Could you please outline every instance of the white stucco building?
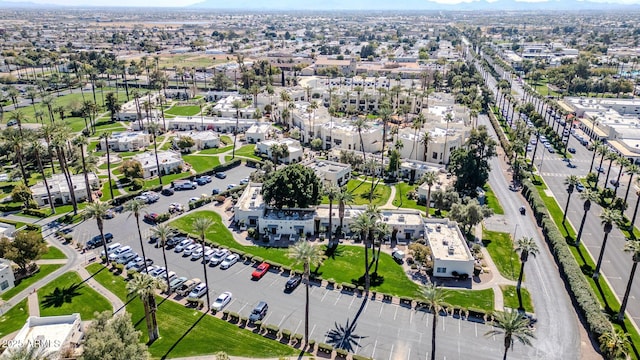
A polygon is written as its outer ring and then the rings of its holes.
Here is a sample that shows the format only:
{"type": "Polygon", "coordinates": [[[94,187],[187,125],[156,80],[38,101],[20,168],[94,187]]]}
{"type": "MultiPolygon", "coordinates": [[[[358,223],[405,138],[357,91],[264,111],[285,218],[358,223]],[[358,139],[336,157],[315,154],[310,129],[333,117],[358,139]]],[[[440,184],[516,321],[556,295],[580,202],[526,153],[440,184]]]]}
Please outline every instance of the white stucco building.
{"type": "Polygon", "coordinates": [[[35,346],[43,349],[49,355],[51,359],[61,359],[61,351],[68,348],[75,350],[79,345],[84,335],[80,314],[76,313],[69,315],[44,317],[30,316],[27,320],[25,324],[12,341],[10,341],[5,354],[11,354],[13,350],[22,346],[35,346]]]}
{"type": "Polygon", "coordinates": [[[10,260],[2,259],[0,257],[0,294],[4,293],[15,286],[15,280],[10,260]]]}
{"type": "Polygon", "coordinates": [[[246,130],[245,135],[246,141],[250,144],[257,143],[268,139],[271,127],[271,125],[267,123],[258,123],[253,125],[246,130]]]}
{"type": "Polygon", "coordinates": [[[332,161],[311,159],[313,160],[304,161],[302,164],[307,167],[312,169],[325,183],[340,187],[345,185],[351,177],[351,165],[332,161]]]}
{"type": "Polygon", "coordinates": [[[272,154],[272,146],[277,145],[286,145],[288,149],[288,155],[284,157],[278,159],[278,162],[286,164],[300,162],[303,158],[303,149],[299,142],[293,139],[285,138],[287,139],[273,140],[267,140],[257,143],[256,147],[256,151],[262,154],[267,156],[268,158],[273,159],[272,154]]]}
{"type": "Polygon", "coordinates": [[[173,143],[177,146],[178,141],[180,137],[189,137],[194,140],[194,146],[189,149],[189,151],[195,151],[199,150],[208,149],[218,148],[220,141],[219,135],[212,131],[208,130],[206,131],[197,131],[181,132],[177,133],[173,139],[173,143]]]}
{"type": "MultiPolygon", "coordinates": [[[[52,199],[55,204],[66,204],[71,203],[71,195],[69,187],[63,174],[56,174],[46,179],[52,199]]],[[[91,191],[99,189],[100,185],[99,179],[95,173],[88,173],[87,175],[91,189],[86,189],[84,174],[78,174],[70,176],[73,185],[75,197],[77,202],[81,202],[88,198],[91,191]]],[[[31,186],[32,196],[39,206],[49,205],[49,200],[44,181],[31,186]]]]}
{"type": "Polygon", "coordinates": [[[124,132],[120,132],[112,133],[108,140],[109,148],[114,151],[122,152],[127,151],[138,151],[141,149],[145,148],[151,144],[151,137],[149,134],[141,132],[131,132],[128,131],[124,132]]]}
{"type": "MultiPolygon", "coordinates": [[[[158,151],[157,154],[161,174],[171,174],[169,173],[180,171],[180,168],[184,165],[184,161],[179,153],[171,151],[158,151]]],[[[156,159],[154,152],[147,152],[133,156],[133,160],[139,161],[142,166],[144,179],[159,175],[158,174],[158,169],[156,159]]]]}
{"type": "Polygon", "coordinates": [[[425,220],[424,226],[426,233],[427,242],[432,252],[433,264],[433,275],[437,277],[454,277],[453,272],[460,274],[467,274],[472,277],[475,260],[468,247],[464,237],[456,223],[447,219],[430,219],[425,220]]]}

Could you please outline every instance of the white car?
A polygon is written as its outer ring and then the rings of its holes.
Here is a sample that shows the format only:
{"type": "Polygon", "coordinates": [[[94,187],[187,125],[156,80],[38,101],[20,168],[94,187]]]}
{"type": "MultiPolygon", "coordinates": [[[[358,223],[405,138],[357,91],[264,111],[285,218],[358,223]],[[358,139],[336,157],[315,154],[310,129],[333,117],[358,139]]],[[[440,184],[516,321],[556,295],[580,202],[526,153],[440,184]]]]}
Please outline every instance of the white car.
{"type": "Polygon", "coordinates": [[[207,249],[207,247],[205,247],[204,258],[205,261],[210,261],[213,256],[216,252],[216,250],[212,249],[207,249]]]}
{"type": "Polygon", "coordinates": [[[223,269],[227,269],[229,268],[239,260],[239,255],[237,254],[230,254],[224,259],[220,265],[220,268],[223,269]]]}
{"type": "Polygon", "coordinates": [[[198,245],[198,247],[192,251],[191,255],[191,259],[194,260],[201,258],[204,252],[204,251],[201,245],[198,245]]]}
{"type": "Polygon", "coordinates": [[[153,277],[158,277],[163,275],[166,273],[166,269],[163,267],[157,267],[157,268],[150,272],[148,273],[153,277]]]}
{"type": "Polygon", "coordinates": [[[188,298],[193,299],[198,299],[205,295],[208,290],[206,285],[204,283],[200,283],[189,293],[188,298]]]}
{"type": "Polygon", "coordinates": [[[174,251],[177,253],[179,253],[183,251],[187,247],[193,244],[195,242],[191,239],[186,239],[182,241],[175,247],[174,251]]]}
{"type": "Polygon", "coordinates": [[[228,292],[223,292],[214,302],[212,305],[212,309],[216,311],[220,311],[231,301],[232,297],[232,293],[227,291],[228,292]]]}
{"type": "Polygon", "coordinates": [[[183,255],[184,257],[191,256],[193,252],[201,247],[201,245],[193,243],[194,244],[189,245],[186,247],[184,249],[183,255]]]}
{"type": "Polygon", "coordinates": [[[222,250],[219,250],[210,258],[209,263],[210,266],[215,266],[221,263],[229,254],[229,250],[225,249],[220,249],[222,250]]]}

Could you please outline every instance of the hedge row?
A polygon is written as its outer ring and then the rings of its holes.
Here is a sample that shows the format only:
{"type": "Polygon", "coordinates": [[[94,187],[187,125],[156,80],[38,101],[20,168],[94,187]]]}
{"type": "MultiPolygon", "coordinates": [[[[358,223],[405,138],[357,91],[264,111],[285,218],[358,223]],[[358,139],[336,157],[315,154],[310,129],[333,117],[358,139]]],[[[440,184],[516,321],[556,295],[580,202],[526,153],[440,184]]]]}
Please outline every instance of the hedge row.
{"type": "Polygon", "coordinates": [[[600,335],[610,330],[611,326],[609,320],[603,312],[601,307],[596,297],[593,293],[579,265],[569,249],[565,239],[548,212],[540,195],[534,185],[529,179],[523,180],[523,194],[530,204],[538,222],[542,227],[543,233],[559,268],[562,277],[568,285],[570,294],[575,300],[580,311],[584,316],[587,322],[588,327],[595,339],[599,339],[600,335]]]}

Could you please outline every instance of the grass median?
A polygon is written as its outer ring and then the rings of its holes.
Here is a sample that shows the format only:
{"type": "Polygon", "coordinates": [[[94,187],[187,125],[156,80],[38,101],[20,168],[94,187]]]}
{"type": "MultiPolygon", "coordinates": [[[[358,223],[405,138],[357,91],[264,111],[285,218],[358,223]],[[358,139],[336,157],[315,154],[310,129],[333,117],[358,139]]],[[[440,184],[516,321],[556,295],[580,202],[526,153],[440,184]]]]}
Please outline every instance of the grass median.
{"type": "Polygon", "coordinates": [[[83,320],[94,319],[94,313],[112,309],[110,302],[84,282],[76,272],[68,272],[63,274],[48,284],[38,290],[38,298],[41,316],[52,316],[67,315],[73,313],[79,313],[83,320]]]}
{"type": "Polygon", "coordinates": [[[39,271],[27,278],[23,279],[13,288],[9,290],[2,294],[1,299],[7,300],[18,294],[20,292],[28,288],[35,283],[53,272],[62,266],[62,264],[44,264],[39,266],[39,271]]]}

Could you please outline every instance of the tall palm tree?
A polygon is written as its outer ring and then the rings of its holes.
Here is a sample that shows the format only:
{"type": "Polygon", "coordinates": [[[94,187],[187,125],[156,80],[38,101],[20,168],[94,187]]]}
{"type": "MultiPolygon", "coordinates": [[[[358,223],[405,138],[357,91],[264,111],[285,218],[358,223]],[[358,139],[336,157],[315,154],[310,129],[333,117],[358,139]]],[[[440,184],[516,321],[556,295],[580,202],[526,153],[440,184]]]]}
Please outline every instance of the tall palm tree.
{"type": "Polygon", "coordinates": [[[154,153],[155,157],[158,176],[160,186],[161,184],[162,186],[162,176],[159,163],[157,148],[157,134],[159,133],[160,127],[158,123],[154,121],[150,122],[147,126],[147,131],[151,134],[154,148],[154,153]]]}
{"type": "Polygon", "coordinates": [[[619,211],[610,209],[603,209],[602,213],[600,214],[601,222],[603,226],[604,234],[602,245],[597,262],[595,270],[592,277],[597,280],[600,274],[600,269],[602,262],[609,234],[613,228],[613,223],[619,223],[622,217],[619,211]]]}
{"type": "Polygon", "coordinates": [[[612,329],[606,332],[599,337],[600,349],[605,359],[610,360],[615,360],[628,359],[628,354],[630,342],[629,343],[628,334],[621,329],[616,330],[612,328],[612,329]]]}
{"type": "Polygon", "coordinates": [[[363,157],[363,162],[366,162],[366,153],[364,149],[364,144],[362,136],[362,131],[363,131],[369,128],[369,125],[364,117],[358,117],[357,119],[353,121],[353,125],[356,129],[358,133],[359,137],[361,150],[363,157]]]}
{"type": "Polygon", "coordinates": [[[447,291],[433,283],[432,283],[421,288],[421,296],[426,303],[427,307],[432,313],[433,317],[432,326],[431,353],[431,360],[436,360],[436,336],[437,322],[439,314],[443,309],[443,305],[448,297],[447,291]]]}
{"type": "Polygon", "coordinates": [[[590,210],[592,202],[596,202],[598,199],[598,193],[590,189],[585,189],[580,195],[580,199],[584,200],[583,207],[583,216],[581,221],[579,230],[576,237],[575,246],[579,247],[582,234],[588,213],[590,210]]]}
{"type": "Polygon", "coordinates": [[[169,225],[165,223],[161,223],[151,228],[151,232],[157,239],[157,246],[160,246],[162,250],[163,259],[166,271],[165,273],[166,277],[167,284],[171,283],[170,282],[169,275],[169,271],[165,248],[168,240],[173,237],[174,233],[174,229],[169,225]]]}
{"type": "Polygon", "coordinates": [[[619,161],[620,157],[616,152],[610,151],[606,157],[610,162],[607,169],[604,185],[606,188],[608,181],[609,183],[609,179],[611,172],[611,168],[613,164],[613,162],[615,162],[619,161]]]}
{"type": "Polygon", "coordinates": [[[328,239],[328,243],[330,247],[334,246],[332,242],[333,226],[333,205],[334,201],[338,196],[341,191],[338,187],[332,184],[333,185],[326,186],[324,190],[325,195],[329,198],[329,220],[328,239]]]}
{"type": "MultiPolygon", "coordinates": [[[[210,227],[214,225],[214,222],[210,218],[202,217],[197,217],[194,221],[192,225],[193,231],[199,236],[201,244],[202,252],[204,255],[204,249],[206,241],[206,233],[210,227]]],[[[202,261],[203,267],[205,283],[207,289],[206,295],[207,301],[207,312],[210,308],[210,290],[208,281],[207,268],[207,261],[202,261]]]]}
{"type": "Polygon", "coordinates": [[[620,166],[620,170],[616,179],[615,186],[615,190],[616,196],[617,198],[617,192],[620,186],[620,179],[622,175],[625,171],[627,167],[631,165],[631,161],[626,158],[623,156],[619,156],[617,162],[618,160],[618,165],[620,166]]]}
{"type": "Polygon", "coordinates": [[[240,110],[240,109],[244,107],[244,105],[242,101],[238,100],[234,100],[232,104],[233,107],[236,111],[236,124],[234,130],[234,139],[232,153],[232,159],[235,159],[235,151],[237,136],[239,124],[240,110]]]}
{"type": "Polygon", "coordinates": [[[448,163],[447,154],[447,149],[448,135],[449,125],[453,120],[453,116],[451,112],[448,112],[445,116],[446,127],[445,134],[445,139],[444,143],[443,154],[442,163],[446,165],[448,163]]]}
{"type": "Polygon", "coordinates": [[[637,164],[632,164],[628,166],[627,165],[626,172],[629,176],[629,181],[628,183],[626,193],[625,191],[624,203],[627,203],[628,196],[630,189],[631,189],[633,180],[635,175],[640,174],[640,168],[637,164]]]}
{"type": "Polygon", "coordinates": [[[84,212],[84,217],[87,219],[95,219],[102,240],[103,248],[105,255],[109,254],[108,253],[107,246],[107,242],[104,236],[104,226],[103,220],[106,214],[110,207],[109,203],[98,201],[89,204],[85,207],[84,212]]]}
{"type": "Polygon", "coordinates": [[[530,325],[530,321],[527,317],[523,317],[521,313],[514,311],[506,312],[498,311],[493,314],[494,318],[492,324],[495,328],[485,333],[485,336],[491,336],[504,334],[504,351],[503,360],[507,359],[508,350],[513,348],[514,342],[514,338],[524,345],[531,346],[531,339],[535,339],[533,332],[533,330],[530,325]]]}
{"type": "Polygon", "coordinates": [[[288,257],[294,260],[294,264],[303,264],[303,269],[306,293],[305,294],[305,343],[309,345],[309,298],[310,276],[310,267],[312,266],[316,267],[322,264],[324,257],[323,251],[319,246],[312,244],[304,239],[300,239],[293,247],[289,248],[288,257]]]}
{"type": "Polygon", "coordinates": [[[424,161],[427,162],[428,156],[428,148],[430,143],[433,139],[433,137],[429,131],[425,131],[421,139],[421,142],[424,146],[424,161]]]}
{"type": "Polygon", "coordinates": [[[109,185],[109,189],[111,198],[112,200],[114,197],[112,185],[111,173],[110,168],[111,163],[110,160],[110,151],[109,147],[108,140],[111,136],[111,132],[110,131],[106,131],[101,134],[99,138],[104,140],[106,153],[107,163],[107,172],[109,185]]]}
{"type": "Polygon", "coordinates": [[[168,285],[163,281],[146,274],[136,273],[126,286],[127,292],[129,297],[139,297],[142,302],[144,307],[145,317],[149,339],[149,343],[152,343],[159,338],[159,331],[156,316],[156,312],[155,291],[160,290],[164,291],[168,285]]]}
{"type": "Polygon", "coordinates": [[[375,226],[375,222],[371,216],[365,212],[362,212],[356,217],[354,221],[351,225],[351,230],[359,234],[360,238],[364,245],[364,255],[365,275],[364,273],[365,281],[365,291],[369,291],[370,281],[369,272],[368,247],[367,249],[368,243],[369,233],[372,232],[375,226]]]}
{"type": "Polygon", "coordinates": [[[378,247],[377,253],[375,257],[375,267],[373,272],[374,276],[378,276],[378,267],[381,250],[382,245],[384,241],[392,232],[391,226],[387,223],[382,221],[378,221],[375,225],[374,231],[377,236],[377,242],[374,238],[374,243],[373,245],[378,247]]]}
{"type": "Polygon", "coordinates": [[[346,206],[351,204],[354,200],[354,196],[352,192],[348,191],[346,187],[342,187],[336,197],[339,208],[338,212],[339,216],[339,232],[342,233],[343,231],[343,225],[345,214],[346,206]]]}
{"type": "MultiPolygon", "coordinates": [[[[597,150],[601,155],[601,157],[599,163],[598,169],[602,169],[602,165],[604,160],[608,155],[610,151],[606,145],[602,144],[597,150]]],[[[601,172],[602,171],[597,171],[596,186],[597,186],[601,172]]]]}
{"type": "Polygon", "coordinates": [[[566,177],[563,183],[567,186],[567,190],[568,196],[564,211],[562,222],[564,225],[567,215],[568,207],[570,202],[572,193],[574,192],[575,186],[579,184],[580,180],[578,176],[574,175],[569,175],[571,176],[566,177]]]}
{"type": "Polygon", "coordinates": [[[25,344],[5,350],[3,354],[3,360],[50,360],[54,359],[54,354],[52,354],[43,347],[35,345],[30,345],[29,343],[25,343],[25,344]]]}
{"type": "Polygon", "coordinates": [[[37,162],[38,168],[43,180],[43,182],[47,192],[47,196],[52,215],[53,214],[56,214],[55,204],[54,203],[48,183],[47,176],[44,169],[41,158],[41,154],[44,153],[44,149],[39,141],[34,141],[36,142],[32,142],[32,149],[37,162]]]}
{"type": "MultiPolygon", "coordinates": [[[[414,140],[413,144],[409,158],[412,158],[412,156],[414,152],[417,148],[417,146],[419,142],[417,133],[422,127],[426,119],[422,113],[419,113],[417,117],[414,118],[411,127],[414,131],[414,140]]],[[[416,158],[418,158],[418,156],[416,153],[416,158]]]]}
{"type": "Polygon", "coordinates": [[[521,266],[516,288],[517,289],[518,297],[520,304],[520,309],[523,309],[521,297],[521,284],[523,279],[524,271],[524,267],[530,255],[535,258],[538,253],[539,253],[539,249],[533,238],[529,237],[523,237],[517,240],[515,251],[520,253],[521,266]]]}
{"type": "Polygon", "coordinates": [[[17,129],[11,128],[5,128],[0,134],[0,138],[13,152],[13,158],[17,160],[21,172],[23,184],[28,187],[28,178],[24,164],[24,155],[23,153],[26,142],[26,139],[23,132],[18,131],[17,129]]]}
{"type": "MultiPolygon", "coordinates": [[[[55,148],[61,170],[65,178],[69,190],[70,189],[75,189],[69,167],[69,162],[67,159],[67,149],[70,149],[70,142],[69,142],[72,132],[70,128],[65,123],[61,122],[55,125],[54,128],[52,143],[55,148]]],[[[78,209],[75,191],[70,191],[69,193],[75,216],[77,213],[78,209]]]]}
{"type": "MultiPolygon", "coordinates": [[[[148,206],[142,200],[134,199],[129,201],[124,204],[124,210],[129,212],[129,218],[132,214],[135,217],[139,239],[140,244],[142,253],[143,261],[146,263],[147,260],[144,248],[143,239],[142,235],[139,221],[142,210],[148,206]]],[[[147,272],[147,268],[145,267],[143,272],[147,272]]]]}
{"type": "Polygon", "coordinates": [[[429,171],[424,174],[422,178],[423,182],[427,184],[428,186],[428,190],[427,194],[425,208],[426,206],[426,217],[429,217],[431,198],[431,193],[432,187],[436,182],[438,178],[437,173],[433,171],[429,171]]]}
{"type": "Polygon", "coordinates": [[[86,147],[89,143],[87,137],[83,135],[80,135],[73,139],[73,144],[78,147],[81,156],[83,173],[84,177],[87,194],[87,198],[90,203],[93,202],[93,193],[89,182],[87,168],[85,158],[85,151],[86,147]]]}
{"type": "Polygon", "coordinates": [[[625,292],[620,310],[617,316],[617,320],[621,323],[624,319],[624,315],[626,308],[631,288],[634,278],[638,262],[640,262],[640,240],[630,240],[625,243],[623,248],[624,252],[631,253],[633,263],[625,292]]]}

